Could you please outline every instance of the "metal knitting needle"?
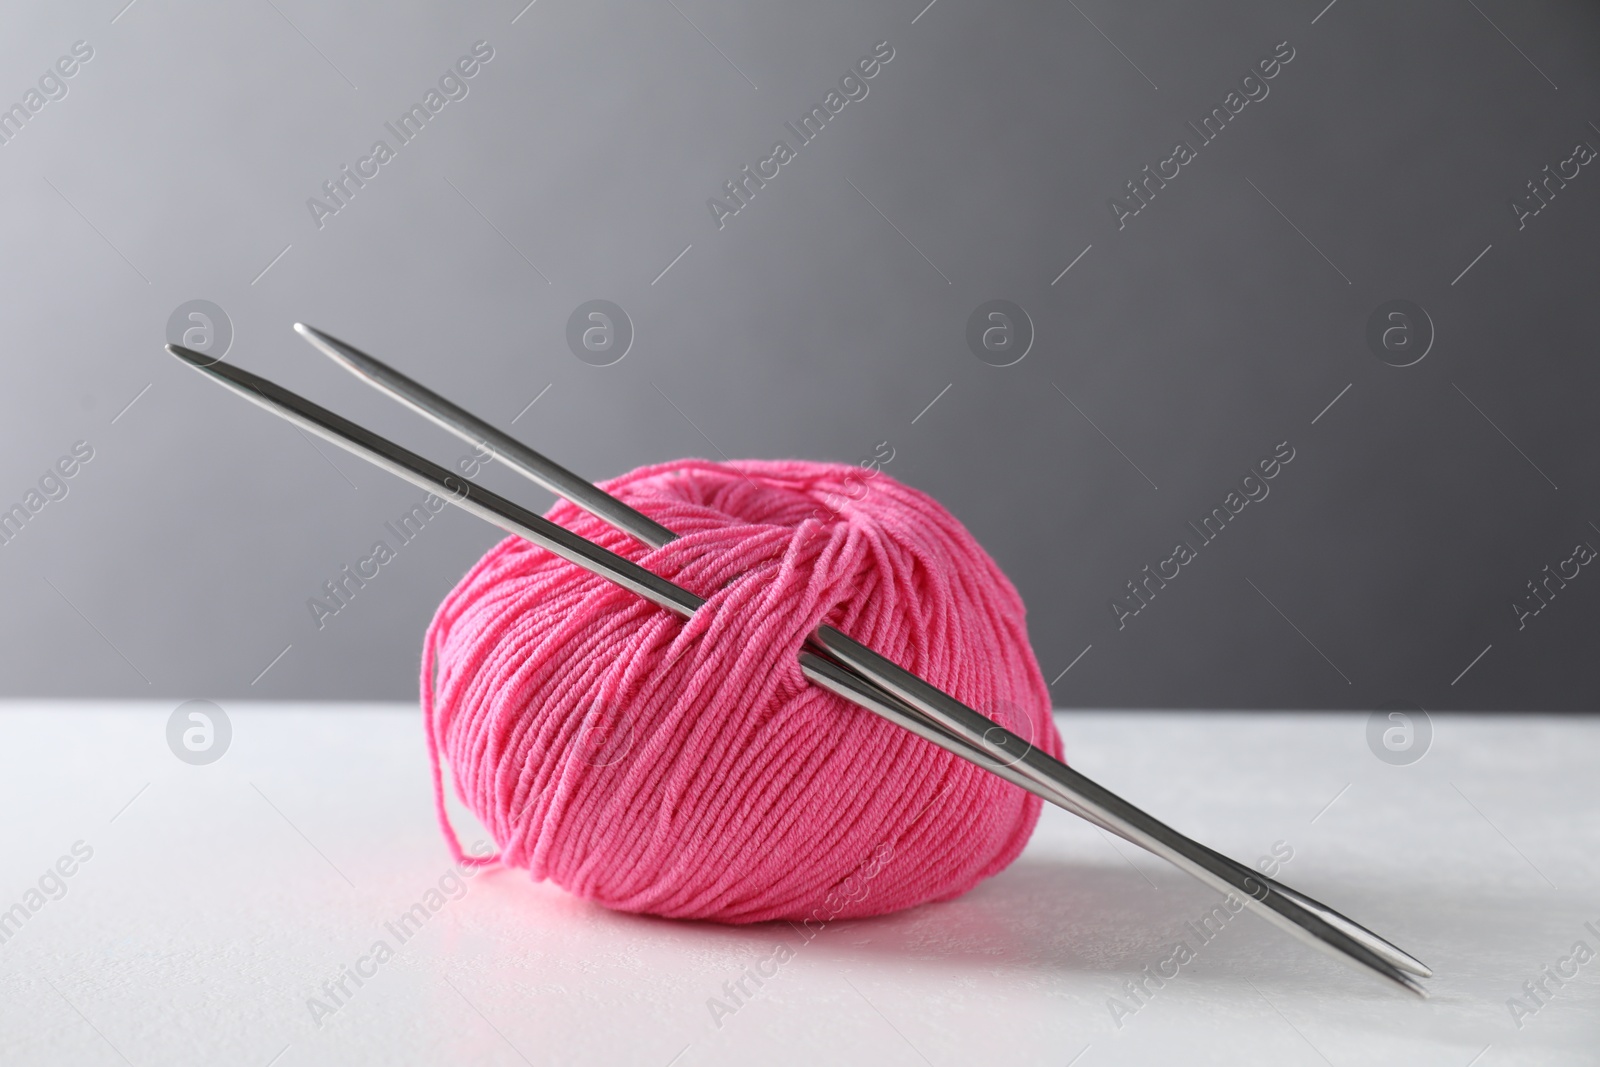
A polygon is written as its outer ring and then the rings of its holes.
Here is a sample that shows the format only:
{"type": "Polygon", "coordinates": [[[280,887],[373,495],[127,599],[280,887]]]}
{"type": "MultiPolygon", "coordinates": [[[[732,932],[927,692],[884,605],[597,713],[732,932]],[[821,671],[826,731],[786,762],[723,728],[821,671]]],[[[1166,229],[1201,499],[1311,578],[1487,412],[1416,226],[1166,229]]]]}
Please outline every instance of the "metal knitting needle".
{"type": "MultiPolygon", "coordinates": [[[[524,476],[629,533],[650,547],[659,547],[676,538],[674,533],[474,415],[367,353],[303,323],[294,327],[310,343],[363,380],[410,407],[453,434],[490,451],[524,476]]],[[[1266,884],[1404,971],[1427,976],[1430,969],[1408,954],[1335,911],[1207,849],[1213,862],[1231,867],[1236,879],[1251,878],[1255,884],[1266,884]]],[[[876,684],[881,698],[888,667],[901,674],[899,696],[914,707],[948,722],[952,709],[941,715],[926,705],[945,695],[923,683],[926,693],[906,692],[905,681],[921,682],[887,661],[873,663],[871,652],[831,627],[820,630],[818,645],[876,684]]],[[[1031,787],[1019,781],[1010,751],[1001,762],[973,757],[984,750],[967,744],[956,753],[1025,788],[1031,787]]],[[[1107,825],[1070,799],[1070,794],[1045,797],[1126,838],[1115,825],[1107,825]]],[[[861,692],[840,692],[841,678],[825,675],[812,680],[857,703],[861,692]]],[[[886,707],[900,713],[885,715],[908,729],[903,709],[888,701],[874,711],[884,716],[886,707]]],[[[802,662],[812,672],[818,672],[825,660],[812,656],[802,662]]],[[[993,734],[993,721],[985,720],[984,734],[993,734]]],[[[1048,776],[1035,776],[1034,781],[1048,786],[1048,776]]],[[[971,711],[953,701],[948,702],[963,711],[971,711]]],[[[1184,839],[1194,849],[1204,848],[1184,839]]]]}
{"type": "MultiPolygon", "coordinates": [[[[913,731],[966,759],[969,744],[1026,773],[1029,781],[1016,783],[1058,804],[1069,794],[1068,810],[1086,810],[1101,824],[1168,860],[1224,894],[1244,893],[1243,899],[1266,918],[1324,951],[1365,967],[1416,994],[1427,995],[1400,968],[1252,874],[1196,844],[957,701],[858,645],[858,653],[889,677],[888,692],[927,705],[916,708],[965,741],[943,735],[936,729],[913,731]]],[[[521,537],[684,617],[692,615],[703,599],[487,490],[460,479],[443,468],[263,378],[182,347],[169,345],[168,350],[257,404],[521,537]]],[[[856,698],[847,692],[840,694],[872,711],[880,711],[884,700],[856,698]]],[[[838,655],[838,640],[829,642],[820,630],[812,638],[838,655]]],[[[824,674],[813,665],[806,675],[820,681],[824,674]]]]}
{"type": "MultiPolygon", "coordinates": [[[[308,342],[363,381],[409,407],[452,434],[490,452],[520,474],[656,549],[677,538],[676,534],[601,489],[375,357],[307,324],[296,323],[294,329],[308,342]]],[[[925,700],[886,700],[885,679],[875,664],[859,656],[868,650],[829,626],[814,645],[846,662],[844,668],[812,653],[802,653],[802,665],[814,682],[858,704],[875,695],[879,706],[869,709],[1012,782],[1144,848],[1142,843],[1075,802],[1070,790],[1046,796],[1038,787],[1051,785],[1047,776],[1031,776],[1014,766],[1015,758],[1008,752],[1004,760],[994,760],[984,749],[967,741],[961,732],[944,728],[928,711],[909,715],[927,707],[925,700]],[[964,746],[957,750],[913,723],[928,724],[964,746]],[[851,674],[868,685],[852,685],[851,674]]],[[[1402,970],[1427,977],[1433,972],[1412,956],[1334,910],[1232,860],[1185,838],[1186,846],[1209,853],[1212,860],[1230,866],[1238,879],[1248,878],[1270,887],[1402,970]]],[[[882,661],[906,679],[921,682],[895,665],[882,661]]],[[[990,735],[994,724],[987,719],[982,733],[990,735]]],[[[945,696],[927,686],[929,698],[945,696]]]]}

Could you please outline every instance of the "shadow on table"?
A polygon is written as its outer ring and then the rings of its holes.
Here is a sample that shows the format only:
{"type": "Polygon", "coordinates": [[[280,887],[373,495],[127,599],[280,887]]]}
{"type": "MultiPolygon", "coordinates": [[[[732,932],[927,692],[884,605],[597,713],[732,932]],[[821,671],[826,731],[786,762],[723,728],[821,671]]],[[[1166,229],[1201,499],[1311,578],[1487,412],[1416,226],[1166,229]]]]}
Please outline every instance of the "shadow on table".
{"type": "MultiPolygon", "coordinates": [[[[804,951],[844,962],[854,960],[948,973],[953,969],[978,973],[1046,976],[1103,975],[1124,979],[1169,957],[1177,941],[1185,941],[1197,958],[1183,972],[1201,980],[1242,986],[1245,980],[1287,992],[1340,990],[1348,995],[1407,998],[1379,979],[1332,959],[1245,910],[1222,922],[1214,911],[1223,899],[1200,885],[1170,872],[1155,871],[1153,881],[1133,866],[1093,865],[1026,855],[1001,874],[959,898],[880,917],[830,923],[811,939],[804,951]]],[[[1384,917],[1393,911],[1394,900],[1370,886],[1339,886],[1324,879],[1311,891],[1360,920],[1394,937],[1447,973],[1451,961],[1438,948],[1470,928],[1481,941],[1509,918],[1492,900],[1432,898],[1426,914],[1410,914],[1408,930],[1384,917]]],[[[729,930],[731,936],[767,946],[778,936],[794,942],[798,935],[790,924],[769,923],[729,930]]]]}
{"type": "MultiPolygon", "coordinates": [[[[575,945],[588,945],[602,927],[622,936],[645,958],[694,959],[711,986],[771,952],[778,941],[796,948],[804,967],[848,975],[858,970],[899,979],[1014,984],[1052,991],[1075,1012],[1087,1003],[1098,1013],[1115,996],[1131,1006],[1124,984],[1166,959],[1181,938],[1195,951],[1195,959],[1182,967],[1175,990],[1158,994],[1161,1015],[1181,1018],[1184,1009],[1214,1019],[1291,1018],[1316,1021],[1314,1039],[1353,1041],[1351,1034],[1416,1046],[1430,1042],[1464,1053],[1460,1063],[1506,1037],[1502,1005],[1537,961],[1537,946],[1570,944],[1590,898],[1572,893],[1530,910],[1525,896],[1473,885],[1343,878],[1325,871],[1294,883],[1412,950],[1436,968],[1429,1002],[1416,1001],[1373,976],[1341,964],[1248,913],[1237,914],[1206,942],[1194,928],[1221,898],[1176,872],[1026,856],[960,898],[873,918],[829,923],[808,940],[787,921],[735,926],[615,913],[549,888],[505,883],[507,913],[539,931],[558,930],[575,945]]],[[[1530,1047],[1555,1047],[1589,1025],[1580,1011],[1540,1019],[1539,1035],[1518,1035],[1530,1047]]],[[[796,985],[805,999],[828,996],[824,986],[796,985]]]]}
{"type": "MultiPolygon", "coordinates": [[[[1397,1008],[1414,1002],[1379,979],[1328,957],[1247,911],[1233,917],[1207,942],[1196,929],[1222,898],[1176,872],[1073,862],[1060,858],[1024,855],[1005,871],[958,898],[873,918],[830,922],[808,939],[788,921],[735,926],[614,913],[551,888],[533,889],[546,916],[562,915],[579,938],[585,928],[604,927],[678,951],[731,953],[734,958],[764,958],[780,940],[814,962],[886,967],[906,973],[1032,978],[1103,979],[1109,996],[1148,965],[1154,970],[1181,939],[1195,952],[1195,961],[1183,967],[1181,984],[1204,997],[1208,989],[1225,998],[1338,995],[1367,1011],[1385,1001],[1397,1008]]],[[[1410,885],[1340,880],[1326,874],[1297,885],[1408,948],[1435,967],[1439,977],[1428,984],[1436,1006],[1492,1003],[1497,1009],[1528,968],[1530,944],[1569,944],[1578,923],[1570,906],[1530,911],[1522,898],[1437,884],[1410,885]],[[1484,988],[1486,976],[1504,975],[1484,988]]],[[[1408,1027],[1417,1019],[1402,1013],[1408,1027]]]]}
{"type": "Polygon", "coordinates": [[[1199,885],[1154,883],[1132,866],[1087,865],[1025,855],[1000,874],[955,900],[929,904],[878,917],[834,921],[807,932],[796,923],[778,921],[736,926],[612,912],[549,887],[524,887],[515,872],[493,872],[479,877],[508,894],[534,894],[537,911],[548,919],[559,915],[575,931],[593,927],[613,928],[627,936],[658,939],[663,943],[769,952],[776,941],[784,941],[808,955],[869,956],[905,962],[925,961],[947,971],[952,964],[991,972],[997,969],[1047,974],[1134,971],[1170,944],[1184,917],[1198,915],[1219,899],[1199,885]]]}
{"type": "Polygon", "coordinates": [[[890,915],[828,924],[813,940],[812,946],[834,956],[878,957],[908,963],[927,962],[947,971],[952,964],[986,972],[1087,973],[1131,971],[1154,959],[1172,942],[1184,915],[1203,913],[1210,896],[1200,887],[1154,884],[1133,867],[1077,864],[1060,859],[1023,857],[1002,873],[955,900],[925,905],[890,915]]]}

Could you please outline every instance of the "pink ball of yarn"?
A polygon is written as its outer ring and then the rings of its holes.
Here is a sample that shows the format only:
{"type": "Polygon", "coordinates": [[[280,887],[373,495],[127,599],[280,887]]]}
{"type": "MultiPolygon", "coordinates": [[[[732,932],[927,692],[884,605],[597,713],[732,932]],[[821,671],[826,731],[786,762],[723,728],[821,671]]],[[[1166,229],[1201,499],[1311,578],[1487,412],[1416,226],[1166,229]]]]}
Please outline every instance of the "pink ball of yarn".
{"type": "Polygon", "coordinates": [[[1027,640],[1022,600],[998,567],[954,517],[928,496],[885,476],[849,466],[792,461],[683,461],[639,469],[604,484],[607,490],[681,536],[652,551],[571,504],[559,501],[548,517],[708,599],[691,620],[683,620],[514,536],[495,546],[444,600],[426,635],[422,693],[439,817],[458,861],[512,865],[616,910],[731,923],[862,917],[956,896],[1006,867],[1021,852],[1038,818],[1040,800],[805,680],[796,657],[809,632],[828,622],[1059,757],[1048,691],[1027,640]],[[494,837],[495,855],[465,857],[445,814],[441,761],[448,765],[457,793],[494,837]]]}

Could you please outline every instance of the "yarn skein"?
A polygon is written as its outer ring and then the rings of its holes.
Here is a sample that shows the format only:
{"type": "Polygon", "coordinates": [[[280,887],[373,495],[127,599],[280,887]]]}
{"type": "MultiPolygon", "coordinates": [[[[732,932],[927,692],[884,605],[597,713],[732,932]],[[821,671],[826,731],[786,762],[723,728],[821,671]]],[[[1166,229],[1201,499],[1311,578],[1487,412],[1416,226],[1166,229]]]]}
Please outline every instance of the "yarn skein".
{"type": "Polygon", "coordinates": [[[809,632],[830,623],[1059,758],[1048,691],[1027,639],[1023,604],[1014,587],[961,524],[933,499],[879,472],[808,461],[682,461],[632,470],[602,487],[681,536],[653,551],[565,500],[547,517],[707,599],[691,619],[683,620],[514,536],[491,548],[443,601],[425,636],[421,700],[440,822],[457,862],[513,866],[615,910],[731,923],[869,916],[957,896],[1005,868],[1021,852],[1039,816],[1038,798],[805,680],[796,658],[809,632]],[[444,764],[458,796],[491,833],[497,851],[481,858],[465,854],[446,815],[444,764]]]}

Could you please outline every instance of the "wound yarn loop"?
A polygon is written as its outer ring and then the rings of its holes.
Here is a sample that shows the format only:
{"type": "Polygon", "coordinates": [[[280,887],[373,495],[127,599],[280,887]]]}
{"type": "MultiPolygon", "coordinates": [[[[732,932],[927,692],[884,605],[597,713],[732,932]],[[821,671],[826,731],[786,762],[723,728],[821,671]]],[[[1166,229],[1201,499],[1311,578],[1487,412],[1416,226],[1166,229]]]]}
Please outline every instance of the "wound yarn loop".
{"type": "Polygon", "coordinates": [[[564,500],[547,517],[707,599],[690,620],[679,618],[514,536],[493,547],[443,601],[424,639],[422,701],[440,824],[459,863],[506,864],[616,910],[732,923],[868,916],[956,896],[1007,866],[1022,850],[1039,816],[1039,799],[805,680],[796,657],[809,633],[824,622],[834,626],[1060,758],[1048,691],[1027,640],[1023,605],[1016,590],[961,524],[930,497],[881,474],[850,466],[793,461],[682,461],[638,469],[604,484],[606,490],[681,536],[653,551],[564,500]],[[463,802],[491,833],[497,851],[481,858],[464,853],[446,815],[445,773],[463,802]]]}

